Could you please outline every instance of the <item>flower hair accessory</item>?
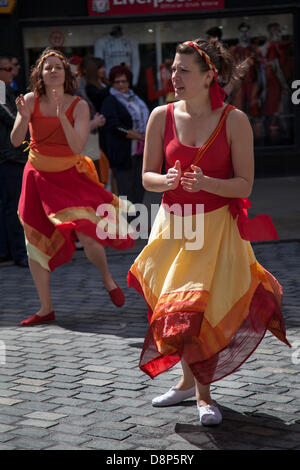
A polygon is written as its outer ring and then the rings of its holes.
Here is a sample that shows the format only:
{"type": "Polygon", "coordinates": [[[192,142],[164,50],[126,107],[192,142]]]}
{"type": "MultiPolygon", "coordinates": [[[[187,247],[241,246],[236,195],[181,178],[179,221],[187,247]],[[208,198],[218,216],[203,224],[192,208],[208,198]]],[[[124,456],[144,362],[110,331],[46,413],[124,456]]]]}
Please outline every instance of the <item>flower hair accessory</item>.
{"type": "Polygon", "coordinates": [[[193,47],[201,56],[205,61],[208,66],[214,73],[214,79],[210,87],[210,95],[212,110],[216,109],[223,106],[223,102],[226,95],[224,91],[217,81],[218,75],[218,71],[216,67],[212,62],[210,58],[206,52],[202,49],[200,47],[196,42],[192,41],[187,41],[182,44],[187,45],[193,47]]]}

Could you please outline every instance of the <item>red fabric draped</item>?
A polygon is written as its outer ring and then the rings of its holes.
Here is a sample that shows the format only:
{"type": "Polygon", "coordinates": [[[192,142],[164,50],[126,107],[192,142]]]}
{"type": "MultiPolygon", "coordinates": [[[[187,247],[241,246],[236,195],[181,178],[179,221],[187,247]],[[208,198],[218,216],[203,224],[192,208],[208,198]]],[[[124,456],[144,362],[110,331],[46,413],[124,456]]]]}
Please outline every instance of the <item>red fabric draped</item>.
{"type": "Polygon", "coordinates": [[[226,94],[222,88],[217,81],[217,76],[216,74],[213,83],[210,87],[210,97],[212,110],[214,110],[223,106],[223,103],[226,96],[226,94]]]}
{"type": "Polygon", "coordinates": [[[253,219],[249,219],[247,209],[251,207],[251,202],[246,198],[237,198],[235,199],[231,199],[229,203],[229,209],[234,219],[238,217],[237,223],[240,234],[242,239],[249,241],[255,241],[278,240],[278,235],[275,227],[271,219],[268,215],[263,214],[255,216],[253,219]]]}

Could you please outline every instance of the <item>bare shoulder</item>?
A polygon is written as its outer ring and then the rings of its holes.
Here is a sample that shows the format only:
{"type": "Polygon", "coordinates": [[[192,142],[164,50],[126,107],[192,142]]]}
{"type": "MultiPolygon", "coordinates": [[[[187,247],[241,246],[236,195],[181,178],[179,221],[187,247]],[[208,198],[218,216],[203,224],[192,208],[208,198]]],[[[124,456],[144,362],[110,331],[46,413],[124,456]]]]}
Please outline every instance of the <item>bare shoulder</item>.
{"type": "Polygon", "coordinates": [[[238,126],[250,126],[250,123],[248,118],[246,114],[242,111],[236,108],[232,109],[234,110],[231,110],[228,116],[227,121],[229,128],[234,129],[238,126]]]}
{"type": "Polygon", "coordinates": [[[33,112],[36,96],[34,92],[30,92],[24,95],[24,99],[26,103],[29,107],[32,112],[33,112]]]}
{"type": "MultiPolygon", "coordinates": [[[[76,105],[74,109],[74,113],[78,114],[85,113],[89,112],[89,106],[87,102],[83,99],[80,99],[76,105]]],[[[76,99],[75,97],[73,101],[77,100],[76,99]]]]}
{"type": "Polygon", "coordinates": [[[24,95],[25,102],[26,100],[29,104],[29,102],[34,102],[36,97],[35,93],[34,92],[30,92],[24,95]]]}
{"type": "Polygon", "coordinates": [[[154,132],[159,132],[159,133],[162,137],[164,133],[166,114],[167,105],[163,105],[155,108],[154,108],[150,114],[147,127],[148,132],[150,130],[154,132]]]}
{"type": "Polygon", "coordinates": [[[249,120],[246,114],[242,111],[236,108],[231,110],[227,118],[226,127],[227,134],[229,143],[232,143],[233,139],[235,140],[243,137],[251,138],[252,134],[252,128],[249,120]]]}
{"type": "Polygon", "coordinates": [[[162,121],[165,119],[166,113],[167,105],[161,105],[163,106],[158,106],[152,110],[150,116],[152,120],[158,120],[162,121]]]}

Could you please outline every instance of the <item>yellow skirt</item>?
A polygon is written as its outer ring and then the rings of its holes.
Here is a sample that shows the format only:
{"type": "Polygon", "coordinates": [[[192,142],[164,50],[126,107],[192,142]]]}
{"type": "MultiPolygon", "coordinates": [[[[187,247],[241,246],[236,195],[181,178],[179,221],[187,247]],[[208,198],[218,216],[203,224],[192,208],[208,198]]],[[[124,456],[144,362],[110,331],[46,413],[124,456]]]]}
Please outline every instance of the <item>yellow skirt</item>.
{"type": "Polygon", "coordinates": [[[147,245],[136,259],[128,274],[128,285],[143,295],[148,306],[149,327],[140,360],[140,368],[152,378],[170,368],[182,359],[188,364],[197,380],[203,384],[209,384],[235,371],[253,352],[259,344],[268,329],[288,346],[281,309],[282,288],[275,278],[257,262],[250,243],[241,239],[237,224],[230,212],[228,206],[203,214],[203,225],[199,223],[199,215],[183,216],[170,214],[161,206],[154,223],[147,245]],[[203,246],[198,232],[203,229],[204,241],[203,246]],[[191,242],[193,231],[197,233],[194,243],[191,242]],[[180,228],[182,223],[181,236],[176,236],[180,228]]]}

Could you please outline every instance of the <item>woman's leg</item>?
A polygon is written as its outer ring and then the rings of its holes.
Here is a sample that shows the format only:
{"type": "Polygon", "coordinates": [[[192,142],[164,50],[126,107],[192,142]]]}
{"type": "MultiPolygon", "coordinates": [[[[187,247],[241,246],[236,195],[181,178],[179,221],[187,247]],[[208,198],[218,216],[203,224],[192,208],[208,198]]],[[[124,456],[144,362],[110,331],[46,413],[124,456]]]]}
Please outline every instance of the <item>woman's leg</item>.
{"type": "Polygon", "coordinates": [[[179,383],[176,388],[182,390],[186,390],[190,388],[194,385],[196,386],[196,396],[199,406],[204,406],[213,404],[210,394],[210,385],[203,385],[198,382],[193,375],[187,363],[182,359],[181,362],[183,373],[183,375],[179,383]]]}
{"type": "Polygon", "coordinates": [[[36,261],[29,258],[28,260],[31,273],[38,293],[41,305],[40,309],[37,313],[37,315],[42,317],[47,315],[53,311],[53,307],[50,294],[50,272],[45,269],[36,261]]]}
{"type": "Polygon", "coordinates": [[[103,283],[107,291],[111,291],[117,287],[112,277],[108,267],[106,255],[104,247],[94,239],[82,233],[77,232],[77,236],[83,247],[88,260],[92,262],[99,270],[101,274],[103,283]]]}
{"type": "Polygon", "coordinates": [[[186,390],[192,388],[195,384],[195,380],[193,375],[189,367],[186,362],[182,358],[181,363],[183,373],[182,377],[176,388],[180,390],[186,390]]]}

